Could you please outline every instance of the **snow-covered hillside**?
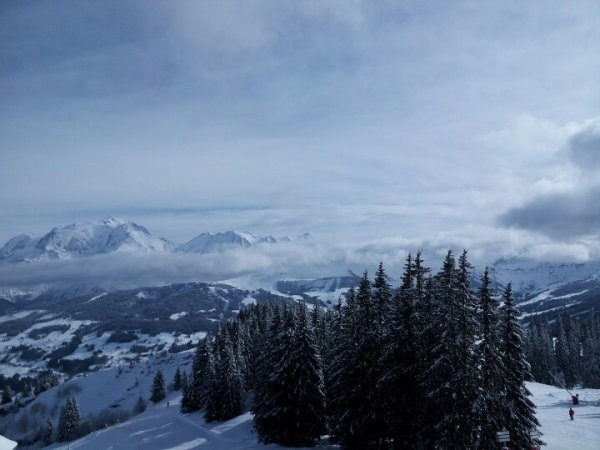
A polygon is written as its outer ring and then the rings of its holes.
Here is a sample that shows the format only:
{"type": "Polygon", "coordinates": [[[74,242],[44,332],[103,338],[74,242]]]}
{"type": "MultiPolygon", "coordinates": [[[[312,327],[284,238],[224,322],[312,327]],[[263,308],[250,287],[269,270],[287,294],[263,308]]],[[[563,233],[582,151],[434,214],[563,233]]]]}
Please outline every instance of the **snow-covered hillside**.
{"type": "Polygon", "coordinates": [[[514,291],[523,297],[546,288],[556,288],[565,283],[588,279],[592,277],[600,275],[600,260],[596,260],[583,263],[560,263],[542,262],[516,258],[498,260],[491,266],[491,273],[494,279],[504,286],[509,282],[512,282],[514,291]]]}
{"type": "Polygon", "coordinates": [[[90,256],[118,252],[161,252],[170,251],[174,245],[165,239],[153,236],[146,228],[135,223],[110,217],[97,222],[79,223],[53,229],[45,235],[37,238],[30,235],[20,235],[10,239],[0,251],[0,261],[10,262],[31,261],[43,259],[60,259],[90,256]]]}
{"type": "MultiPolygon", "coordinates": [[[[114,368],[97,372],[75,379],[44,392],[13,417],[9,416],[0,419],[0,434],[3,430],[10,438],[21,438],[41,424],[49,412],[58,410],[70,394],[77,398],[83,419],[98,422],[99,418],[112,414],[124,418],[120,423],[101,429],[70,443],[55,444],[47,448],[56,449],[106,450],[110,449],[179,450],[274,450],[284,448],[276,445],[265,445],[258,443],[250,413],[245,413],[227,422],[206,424],[200,413],[182,415],[179,411],[180,392],[171,392],[166,400],[156,405],[149,403],[145,412],[125,420],[132,410],[139,396],[148,398],[153,377],[157,370],[163,371],[167,382],[171,382],[177,367],[189,371],[191,367],[192,351],[176,354],[164,354],[156,359],[130,367],[114,368]]],[[[559,388],[536,383],[528,383],[537,409],[537,416],[541,423],[542,438],[549,450],[596,450],[600,443],[600,390],[588,389],[577,390],[580,400],[579,405],[575,406],[575,421],[569,421],[568,410],[571,405],[569,393],[559,388]]],[[[339,448],[323,442],[318,448],[327,449],[339,448]]]]}

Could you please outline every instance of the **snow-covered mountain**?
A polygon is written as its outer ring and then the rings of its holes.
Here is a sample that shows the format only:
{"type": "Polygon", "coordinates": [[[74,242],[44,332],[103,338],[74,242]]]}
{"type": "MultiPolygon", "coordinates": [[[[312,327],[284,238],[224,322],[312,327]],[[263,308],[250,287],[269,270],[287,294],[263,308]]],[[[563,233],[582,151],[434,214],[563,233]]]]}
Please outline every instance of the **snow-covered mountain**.
{"type": "Polygon", "coordinates": [[[52,229],[48,234],[38,238],[26,234],[17,236],[9,240],[0,251],[0,261],[11,262],[32,261],[46,259],[63,259],[98,255],[119,252],[165,252],[173,249],[173,244],[165,239],[153,236],[146,228],[135,223],[109,217],[97,222],[78,223],[52,229]]]}
{"type": "Polygon", "coordinates": [[[511,281],[522,313],[526,317],[542,314],[552,318],[566,309],[569,314],[584,314],[600,306],[600,261],[596,260],[583,263],[560,263],[538,262],[514,258],[498,260],[492,267],[491,271],[496,283],[503,286],[511,281]]]}
{"type": "Polygon", "coordinates": [[[280,238],[276,238],[270,235],[266,236],[259,236],[250,232],[228,231],[227,232],[209,233],[203,233],[197,236],[185,243],[177,246],[176,251],[187,253],[211,253],[223,251],[234,248],[246,248],[260,244],[274,244],[280,242],[290,242],[296,240],[305,240],[311,236],[307,233],[302,234],[295,239],[289,236],[285,236],[280,238]]]}
{"type": "Polygon", "coordinates": [[[523,296],[539,291],[545,288],[555,288],[563,284],[587,279],[596,275],[600,274],[600,260],[591,261],[583,263],[563,263],[543,262],[528,260],[520,258],[512,258],[508,259],[501,259],[495,262],[491,268],[491,272],[494,279],[503,285],[512,282],[514,291],[523,296]]]}

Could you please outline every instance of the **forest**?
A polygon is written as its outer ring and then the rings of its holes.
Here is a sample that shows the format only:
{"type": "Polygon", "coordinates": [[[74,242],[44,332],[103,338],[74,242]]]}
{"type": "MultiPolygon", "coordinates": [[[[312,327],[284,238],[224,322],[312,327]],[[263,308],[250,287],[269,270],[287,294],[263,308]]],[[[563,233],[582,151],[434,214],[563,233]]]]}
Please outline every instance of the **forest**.
{"type": "MultiPolygon", "coordinates": [[[[465,250],[457,259],[450,250],[436,274],[425,266],[420,253],[407,257],[399,289],[393,289],[381,263],[372,281],[366,271],[360,281],[335,308],[324,310],[317,305],[310,310],[305,303],[264,302],[244,308],[237,318],[221,326],[215,336],[202,340],[197,347],[191,373],[178,371],[175,384],[183,390],[182,413],[203,410],[206,421],[220,421],[239,415],[249,400],[259,438],[264,442],[295,446],[313,446],[325,435],[346,449],[493,448],[496,444],[496,431],[509,430],[512,445],[522,449],[541,444],[535,410],[524,382],[532,378],[526,357],[524,337],[510,283],[499,297],[491,288],[490,274],[486,268],[477,290],[471,287],[472,269],[465,250]]],[[[157,382],[152,397],[161,398],[161,382],[157,382]]]]}

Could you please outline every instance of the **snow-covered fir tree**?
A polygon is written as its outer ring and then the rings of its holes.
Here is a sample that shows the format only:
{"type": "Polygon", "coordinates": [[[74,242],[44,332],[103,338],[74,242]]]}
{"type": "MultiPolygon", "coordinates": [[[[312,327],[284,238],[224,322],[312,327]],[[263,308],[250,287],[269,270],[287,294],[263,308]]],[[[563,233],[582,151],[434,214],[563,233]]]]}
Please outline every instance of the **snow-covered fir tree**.
{"type": "MultiPolygon", "coordinates": [[[[209,362],[214,366],[213,357],[213,350],[211,337],[207,336],[198,343],[193,361],[191,377],[188,381],[188,387],[183,393],[181,406],[182,412],[188,413],[200,410],[205,408],[206,404],[209,386],[208,368],[209,362]]],[[[213,366],[211,370],[215,370],[213,366]]]]}
{"type": "Polygon", "coordinates": [[[523,333],[518,320],[518,314],[512,292],[512,287],[509,282],[503,294],[503,305],[501,309],[501,347],[505,370],[503,374],[504,385],[505,403],[502,413],[502,422],[504,426],[510,433],[512,445],[518,448],[530,448],[534,443],[540,446],[541,442],[538,438],[532,438],[532,434],[538,431],[539,423],[535,415],[535,406],[530,398],[531,394],[525,386],[525,381],[531,379],[529,364],[525,359],[523,348],[523,333]]]}
{"type": "Polygon", "coordinates": [[[57,437],[59,441],[69,441],[75,438],[75,433],[80,421],[80,414],[78,404],[74,397],[69,397],[66,402],[66,403],[61,409],[59,419],[57,437]]]}
{"type": "Polygon", "coordinates": [[[481,446],[485,448],[493,448],[496,442],[496,433],[503,428],[502,418],[497,414],[501,409],[504,396],[504,384],[503,375],[505,371],[500,345],[498,312],[499,304],[492,292],[489,271],[487,267],[483,275],[478,293],[479,303],[479,322],[480,326],[479,341],[476,352],[479,356],[479,390],[476,405],[476,415],[479,425],[479,441],[481,446]]]}
{"type": "Polygon", "coordinates": [[[387,338],[384,343],[385,351],[381,358],[382,374],[378,385],[387,401],[385,405],[387,411],[386,418],[387,435],[391,440],[393,449],[416,449],[420,447],[419,436],[419,419],[421,414],[420,407],[422,403],[419,385],[419,360],[421,352],[421,348],[416,327],[417,319],[414,306],[415,292],[415,270],[412,255],[408,254],[400,288],[397,292],[394,299],[394,305],[387,338]]]}
{"type": "Polygon", "coordinates": [[[227,327],[223,327],[218,334],[215,349],[216,362],[215,367],[215,378],[213,379],[212,388],[218,400],[218,404],[207,405],[205,418],[209,421],[218,420],[227,420],[240,414],[245,400],[244,383],[238,364],[238,359],[227,327]]]}

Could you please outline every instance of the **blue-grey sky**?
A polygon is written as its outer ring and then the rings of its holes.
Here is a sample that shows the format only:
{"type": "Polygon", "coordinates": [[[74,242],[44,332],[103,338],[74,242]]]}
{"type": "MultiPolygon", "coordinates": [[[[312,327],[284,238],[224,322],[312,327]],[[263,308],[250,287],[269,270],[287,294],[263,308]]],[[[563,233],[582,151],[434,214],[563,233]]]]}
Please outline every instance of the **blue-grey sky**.
{"type": "Polygon", "coordinates": [[[53,226],[116,215],[142,223],[154,233],[181,243],[202,232],[244,229],[276,235],[309,231],[318,239],[365,246],[374,250],[373,260],[395,248],[466,246],[482,260],[518,253],[533,257],[583,260],[599,255],[600,133],[600,4],[596,1],[352,1],[25,1],[7,0],[0,5],[0,242],[25,231],[41,235],[53,226]]]}

